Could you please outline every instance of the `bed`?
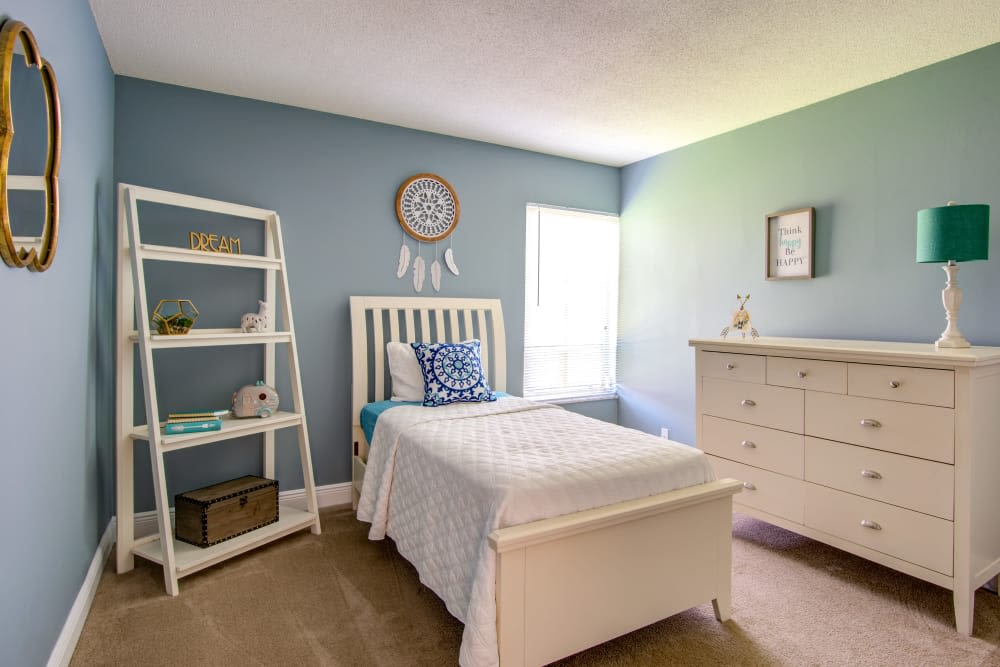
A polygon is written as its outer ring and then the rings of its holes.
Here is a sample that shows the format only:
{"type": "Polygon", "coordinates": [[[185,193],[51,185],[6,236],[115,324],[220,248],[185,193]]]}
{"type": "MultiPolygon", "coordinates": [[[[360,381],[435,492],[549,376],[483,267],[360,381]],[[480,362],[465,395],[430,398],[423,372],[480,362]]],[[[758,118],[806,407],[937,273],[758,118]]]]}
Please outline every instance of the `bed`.
{"type": "MultiPolygon", "coordinates": [[[[460,659],[462,665],[543,665],[711,600],[718,620],[729,619],[731,599],[731,497],[742,488],[739,482],[697,472],[704,458],[696,449],[672,446],[627,429],[569,414],[560,408],[509,397],[488,403],[456,404],[433,409],[402,405],[380,414],[370,452],[361,410],[390,398],[386,343],[394,341],[454,342],[480,340],[483,369],[493,390],[506,390],[506,361],[503,316],[499,300],[483,299],[351,296],[352,347],[353,499],[359,518],[372,523],[370,538],[390,537],[426,583],[466,625],[460,659]],[[492,449],[485,444],[529,437],[544,430],[553,446],[532,445],[527,457],[549,456],[548,449],[589,451],[599,464],[628,469],[612,492],[582,485],[563,489],[544,477],[531,477],[503,450],[504,465],[475,474],[461,460],[468,449],[492,449]],[[653,446],[670,450],[678,460],[670,489],[650,487],[650,472],[617,453],[653,446]],[[456,542],[443,552],[423,553],[437,524],[444,524],[456,542]],[[538,518],[540,499],[554,498],[555,515],[538,518]],[[508,487],[520,484],[527,496],[508,495],[508,487]],[[392,528],[385,519],[390,507],[399,517],[392,528]],[[486,494],[482,510],[469,499],[486,494]],[[556,444],[550,433],[572,433],[556,444]],[[497,489],[481,484],[483,479],[495,480],[497,489]]],[[[583,473],[573,484],[590,484],[583,473]]]]}

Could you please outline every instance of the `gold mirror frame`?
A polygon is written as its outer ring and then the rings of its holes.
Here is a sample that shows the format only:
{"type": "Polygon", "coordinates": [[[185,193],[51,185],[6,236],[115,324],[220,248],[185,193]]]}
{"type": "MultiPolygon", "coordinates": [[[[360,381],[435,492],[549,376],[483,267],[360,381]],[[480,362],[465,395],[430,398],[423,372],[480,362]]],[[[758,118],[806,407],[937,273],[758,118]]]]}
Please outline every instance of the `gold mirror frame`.
{"type": "Polygon", "coordinates": [[[15,268],[26,268],[34,272],[44,271],[51,266],[57,248],[59,215],[58,198],[58,175],[60,160],[61,138],[59,95],[54,71],[48,61],[41,57],[35,38],[23,22],[7,19],[0,28],[0,53],[2,57],[0,76],[0,94],[2,98],[0,112],[0,201],[0,216],[2,220],[2,239],[0,243],[0,255],[8,266],[15,268]],[[7,196],[9,158],[14,132],[11,104],[11,70],[18,38],[23,46],[25,62],[30,67],[37,67],[41,76],[48,114],[48,141],[45,173],[46,215],[39,248],[16,248],[11,229],[7,196]]]}

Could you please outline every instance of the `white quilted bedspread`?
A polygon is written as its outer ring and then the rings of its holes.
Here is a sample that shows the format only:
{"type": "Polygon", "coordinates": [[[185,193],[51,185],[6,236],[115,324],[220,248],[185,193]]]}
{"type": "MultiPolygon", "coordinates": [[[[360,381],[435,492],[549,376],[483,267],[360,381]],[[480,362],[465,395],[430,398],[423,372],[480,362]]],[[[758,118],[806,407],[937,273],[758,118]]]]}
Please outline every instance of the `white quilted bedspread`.
{"type": "Polygon", "coordinates": [[[554,406],[511,397],[491,403],[455,404],[432,408],[401,406],[382,413],[375,428],[357,518],[371,523],[370,540],[392,537],[400,553],[416,567],[422,581],[444,601],[449,611],[465,624],[459,662],[466,667],[498,664],[494,586],[496,562],[486,537],[496,529],[664,492],[713,480],[715,475],[707,459],[698,449],[579,415],[554,406]]]}

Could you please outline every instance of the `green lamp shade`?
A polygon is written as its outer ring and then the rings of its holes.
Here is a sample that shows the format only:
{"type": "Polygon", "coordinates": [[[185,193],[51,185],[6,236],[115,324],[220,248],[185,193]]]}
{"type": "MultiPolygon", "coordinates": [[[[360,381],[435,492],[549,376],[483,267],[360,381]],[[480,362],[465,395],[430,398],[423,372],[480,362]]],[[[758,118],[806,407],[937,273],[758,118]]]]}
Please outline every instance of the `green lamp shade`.
{"type": "Polygon", "coordinates": [[[955,205],[919,210],[917,216],[916,262],[936,262],[982,260],[988,259],[989,231],[989,206],[981,204],[955,205]]]}

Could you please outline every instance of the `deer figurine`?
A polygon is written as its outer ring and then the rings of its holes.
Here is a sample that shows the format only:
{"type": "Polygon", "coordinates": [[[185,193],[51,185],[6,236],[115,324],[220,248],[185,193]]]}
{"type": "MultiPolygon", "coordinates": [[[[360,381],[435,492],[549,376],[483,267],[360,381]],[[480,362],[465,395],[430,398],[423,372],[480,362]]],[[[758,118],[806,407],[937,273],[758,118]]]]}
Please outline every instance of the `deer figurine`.
{"type": "Polygon", "coordinates": [[[259,309],[257,313],[247,313],[242,316],[241,323],[241,330],[246,333],[255,332],[266,332],[269,328],[269,309],[267,301],[259,300],[259,309]]]}
{"type": "Polygon", "coordinates": [[[730,325],[722,329],[721,337],[725,339],[731,328],[741,333],[742,338],[745,338],[748,332],[749,332],[753,340],[757,339],[759,335],[756,329],[752,326],[750,313],[745,307],[746,302],[750,299],[749,292],[745,297],[738,294],[737,299],[739,306],[737,310],[733,313],[730,325]]]}

